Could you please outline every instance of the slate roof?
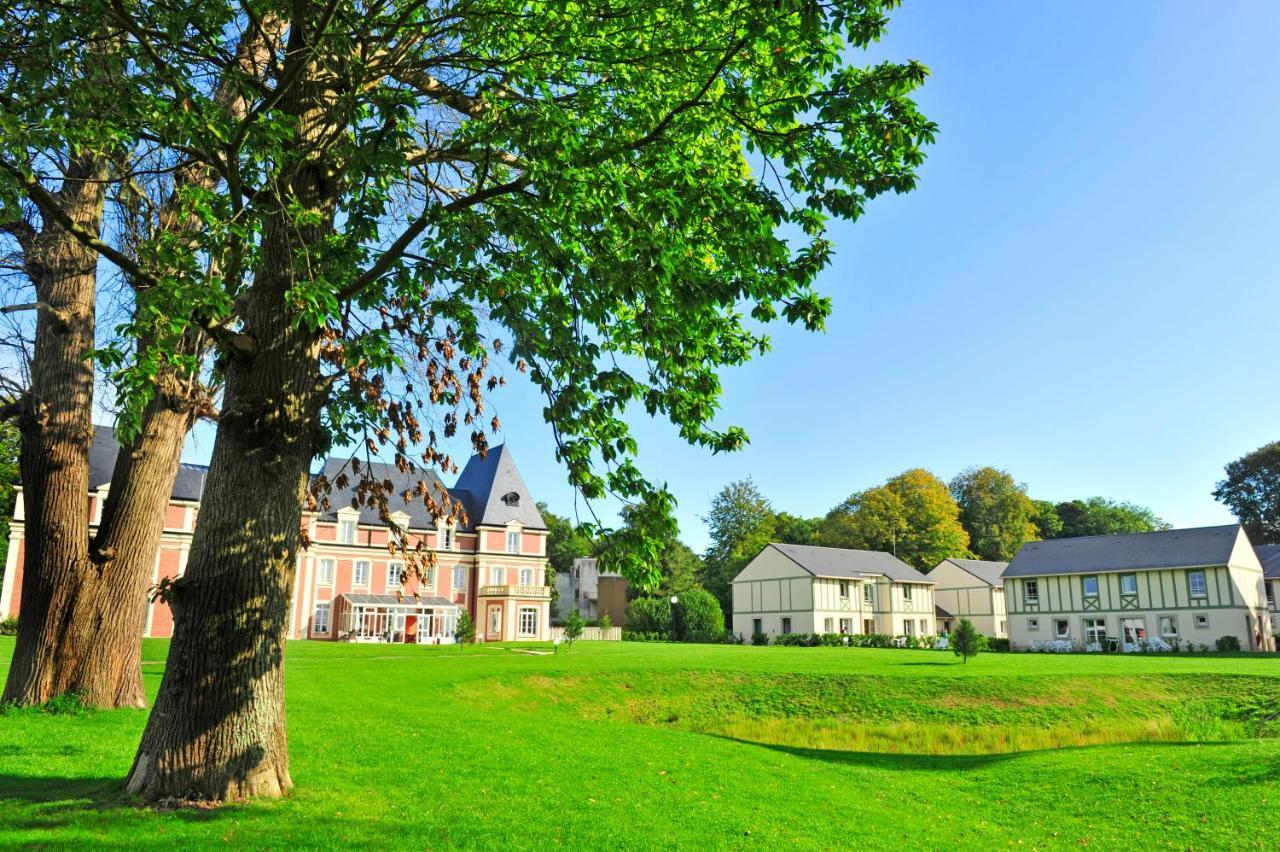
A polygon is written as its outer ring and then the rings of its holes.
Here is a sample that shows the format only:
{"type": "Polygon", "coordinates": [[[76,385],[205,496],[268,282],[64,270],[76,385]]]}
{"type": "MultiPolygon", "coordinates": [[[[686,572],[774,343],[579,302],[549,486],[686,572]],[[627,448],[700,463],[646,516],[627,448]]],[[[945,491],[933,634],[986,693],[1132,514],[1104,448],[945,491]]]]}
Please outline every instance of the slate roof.
{"type": "MultiPolygon", "coordinates": [[[[111,481],[116,460],[121,448],[112,427],[95,425],[95,436],[90,446],[89,457],[89,489],[94,491],[111,481]]],[[[182,462],[179,467],[171,493],[171,498],[186,501],[199,501],[203,490],[208,471],[208,466],[182,462]]]]}
{"type": "Polygon", "coordinates": [[[1263,567],[1265,579],[1280,579],[1280,544],[1272,544],[1270,545],[1255,545],[1254,549],[1263,567]]]}
{"type": "Polygon", "coordinates": [[[1002,577],[1009,563],[1005,562],[955,558],[946,559],[994,588],[1000,588],[1003,584],[1002,577]]]}
{"type": "Polygon", "coordinates": [[[935,585],[925,575],[888,553],[873,551],[789,544],[772,543],[769,544],[813,576],[857,579],[870,575],[882,575],[894,581],[935,585]]]}
{"type": "Polygon", "coordinates": [[[954,614],[935,604],[935,616],[938,618],[942,618],[947,619],[955,617],[954,614]]]}
{"type": "MultiPolygon", "coordinates": [[[[517,468],[511,451],[502,445],[489,450],[485,458],[475,454],[467,462],[455,486],[447,489],[448,493],[461,502],[467,513],[469,523],[459,529],[472,529],[478,524],[504,525],[513,520],[530,529],[547,529],[517,468]]],[[[438,495],[444,483],[434,471],[422,469],[402,474],[393,464],[377,462],[371,466],[378,479],[391,481],[394,489],[389,501],[390,512],[403,512],[409,516],[409,527],[413,529],[434,529],[435,523],[420,497],[406,505],[399,495],[415,489],[419,481],[425,481],[432,493],[438,495]]],[[[90,489],[95,490],[111,480],[116,459],[121,447],[111,426],[95,426],[95,436],[90,448],[90,489]]],[[[208,473],[208,466],[183,462],[179,468],[171,495],[175,499],[199,502],[208,473]]],[[[349,506],[358,478],[346,469],[351,482],[346,489],[334,488],[329,497],[331,508],[319,516],[327,520],[335,520],[337,510],[349,506]]],[[[335,457],[326,460],[322,470],[331,482],[348,463],[346,458],[335,457]]],[[[359,520],[363,524],[380,525],[377,509],[361,506],[359,520]]]]}
{"type": "Polygon", "coordinates": [[[453,490],[464,500],[471,525],[504,525],[514,520],[526,528],[546,529],[545,524],[516,466],[513,455],[504,444],[489,449],[484,459],[478,454],[473,455],[464,468],[453,490]]]}
{"type": "Polygon", "coordinates": [[[1095,573],[1190,566],[1227,565],[1241,530],[1238,524],[1220,526],[1138,533],[1060,539],[1025,543],[1002,575],[1008,577],[1095,573]]]}
{"type": "MultiPolygon", "coordinates": [[[[402,512],[409,516],[408,527],[414,529],[434,529],[435,523],[422,498],[416,496],[407,505],[400,495],[406,490],[414,492],[419,481],[426,483],[430,493],[438,500],[443,483],[434,471],[423,469],[402,473],[394,464],[378,462],[362,466],[360,474],[352,473],[349,458],[331,457],[325,461],[322,473],[332,483],[339,474],[345,472],[350,481],[345,489],[333,486],[328,496],[330,509],[319,514],[320,519],[335,520],[339,509],[349,508],[362,475],[370,474],[380,481],[391,480],[392,490],[388,497],[388,508],[391,513],[402,512]]],[[[381,526],[377,508],[361,505],[359,523],[381,526]]]]}
{"type": "MultiPolygon", "coordinates": [[[[513,520],[529,529],[546,529],[545,524],[516,466],[513,455],[503,444],[489,449],[485,457],[474,453],[464,467],[455,486],[446,489],[452,497],[462,503],[467,515],[467,524],[459,525],[459,529],[470,530],[481,524],[504,525],[513,520]]],[[[400,495],[405,491],[414,491],[419,481],[425,482],[430,492],[438,498],[443,482],[434,471],[423,469],[402,473],[392,463],[372,463],[370,468],[378,480],[390,480],[393,486],[388,506],[392,513],[403,512],[409,516],[408,526],[412,529],[433,529],[436,525],[422,498],[414,498],[406,505],[400,495]]],[[[329,497],[331,509],[319,516],[330,521],[335,518],[337,510],[349,506],[359,479],[347,468],[348,477],[351,481],[345,489],[334,488],[329,497]]],[[[344,458],[330,458],[325,463],[324,474],[332,481],[348,462],[344,458]]],[[[363,524],[380,524],[376,507],[361,506],[359,520],[363,524]]]]}

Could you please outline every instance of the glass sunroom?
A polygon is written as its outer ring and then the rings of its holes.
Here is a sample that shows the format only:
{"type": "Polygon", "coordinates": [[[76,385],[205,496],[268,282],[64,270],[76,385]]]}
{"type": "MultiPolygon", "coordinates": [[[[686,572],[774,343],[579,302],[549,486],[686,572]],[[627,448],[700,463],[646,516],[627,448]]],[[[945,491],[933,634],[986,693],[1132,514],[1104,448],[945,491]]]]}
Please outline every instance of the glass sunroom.
{"type": "Polygon", "coordinates": [[[435,644],[453,644],[460,606],[440,597],[401,597],[393,595],[351,593],[338,596],[336,619],[339,641],[374,643],[435,644]]]}

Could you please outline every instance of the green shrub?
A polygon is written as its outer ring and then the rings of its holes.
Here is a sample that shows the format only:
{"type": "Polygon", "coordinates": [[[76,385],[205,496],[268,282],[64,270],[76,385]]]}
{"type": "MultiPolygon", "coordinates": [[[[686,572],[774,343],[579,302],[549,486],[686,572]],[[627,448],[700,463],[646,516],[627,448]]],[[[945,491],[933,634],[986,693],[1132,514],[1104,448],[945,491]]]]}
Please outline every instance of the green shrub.
{"type": "Polygon", "coordinates": [[[985,637],[987,646],[984,650],[988,650],[994,652],[1006,652],[1010,651],[1010,641],[1008,638],[990,637],[985,637]]]}
{"type": "Polygon", "coordinates": [[[454,637],[460,651],[464,644],[470,643],[474,642],[476,633],[474,622],[466,609],[462,609],[460,613],[455,628],[454,637]]]}
{"type": "Polygon", "coordinates": [[[1218,638],[1215,643],[1216,649],[1220,652],[1237,652],[1241,651],[1241,644],[1239,638],[1233,635],[1226,635],[1218,638]]]}
{"type": "Polygon", "coordinates": [[[967,664],[969,658],[977,656],[985,643],[985,637],[978,633],[971,622],[967,619],[961,619],[955,630],[950,637],[949,644],[954,654],[961,657],[963,662],[967,664]]]}
{"type": "Polygon", "coordinates": [[[609,613],[607,612],[601,614],[600,618],[598,620],[598,626],[603,631],[611,630],[613,626],[609,613]]]}
{"type": "Polygon", "coordinates": [[[583,634],[584,622],[578,609],[574,608],[569,613],[565,620],[563,636],[566,644],[570,646],[577,639],[583,634]]]}
{"type": "Polygon", "coordinates": [[[769,644],[769,638],[767,634],[760,632],[752,633],[752,645],[758,646],[767,645],[769,644]]]}
{"type": "Polygon", "coordinates": [[[688,637],[698,634],[711,635],[719,635],[725,631],[724,619],[719,602],[712,594],[701,588],[691,588],[678,595],[683,617],[683,625],[688,637]]]}
{"type": "Polygon", "coordinates": [[[0,620],[0,635],[16,635],[18,627],[18,620],[15,616],[0,620]]]}
{"type": "Polygon", "coordinates": [[[55,715],[74,715],[86,712],[90,709],[84,702],[82,696],[75,692],[68,692],[56,696],[48,700],[42,707],[45,712],[55,715]]]}
{"type": "Polygon", "coordinates": [[[665,641],[668,639],[667,635],[653,632],[639,631],[625,629],[621,632],[623,641],[636,641],[640,642],[661,641],[665,641]]]}
{"type": "Polygon", "coordinates": [[[665,597],[639,597],[632,601],[627,610],[626,623],[629,630],[639,633],[652,633],[661,634],[663,638],[669,637],[671,629],[671,604],[665,597]]]}

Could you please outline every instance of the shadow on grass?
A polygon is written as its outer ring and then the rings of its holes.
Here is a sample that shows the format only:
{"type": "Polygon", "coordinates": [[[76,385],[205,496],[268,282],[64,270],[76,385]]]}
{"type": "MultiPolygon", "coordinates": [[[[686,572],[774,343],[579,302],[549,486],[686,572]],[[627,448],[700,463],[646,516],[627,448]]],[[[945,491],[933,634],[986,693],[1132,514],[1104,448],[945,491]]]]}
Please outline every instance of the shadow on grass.
{"type": "MultiPolygon", "coordinates": [[[[82,777],[49,777],[0,774],[0,807],[10,802],[38,806],[39,816],[27,822],[27,828],[55,828],[68,824],[76,817],[91,811],[101,812],[118,811],[122,813],[145,813],[149,810],[141,806],[136,798],[126,795],[123,789],[123,780],[119,777],[86,776],[82,777]]],[[[234,804],[217,807],[184,807],[162,810],[187,822],[206,822],[238,809],[234,804]]]]}
{"type": "MultiPolygon", "coordinates": [[[[1139,742],[1092,745],[1055,749],[1043,749],[987,754],[962,754],[942,755],[856,751],[809,748],[768,743],[715,734],[709,736],[739,744],[759,747],[795,756],[830,763],[899,771],[922,771],[926,772],[979,770],[1018,758],[1059,752],[1109,748],[1139,749],[1148,748],[1220,748],[1239,744],[1234,742],[1139,742]]],[[[1280,767],[1269,767],[1263,769],[1256,777],[1240,778],[1241,783],[1263,783],[1280,779],[1280,767]]]]}

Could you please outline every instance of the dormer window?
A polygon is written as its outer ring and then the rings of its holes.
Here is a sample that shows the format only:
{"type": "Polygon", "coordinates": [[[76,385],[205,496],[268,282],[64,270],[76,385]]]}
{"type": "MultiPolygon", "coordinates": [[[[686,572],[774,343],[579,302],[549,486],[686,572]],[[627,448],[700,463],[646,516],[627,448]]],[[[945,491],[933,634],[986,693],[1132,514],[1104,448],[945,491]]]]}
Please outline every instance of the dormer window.
{"type": "Polygon", "coordinates": [[[520,502],[520,497],[518,493],[514,492],[508,492],[500,498],[506,506],[513,507],[519,506],[520,502]]]}
{"type": "Polygon", "coordinates": [[[520,553],[520,540],[521,534],[517,531],[508,531],[506,535],[506,552],[514,554],[520,553]]]}
{"type": "Polygon", "coordinates": [[[356,524],[354,520],[339,520],[338,537],[339,543],[346,544],[355,544],[356,524]]]}

